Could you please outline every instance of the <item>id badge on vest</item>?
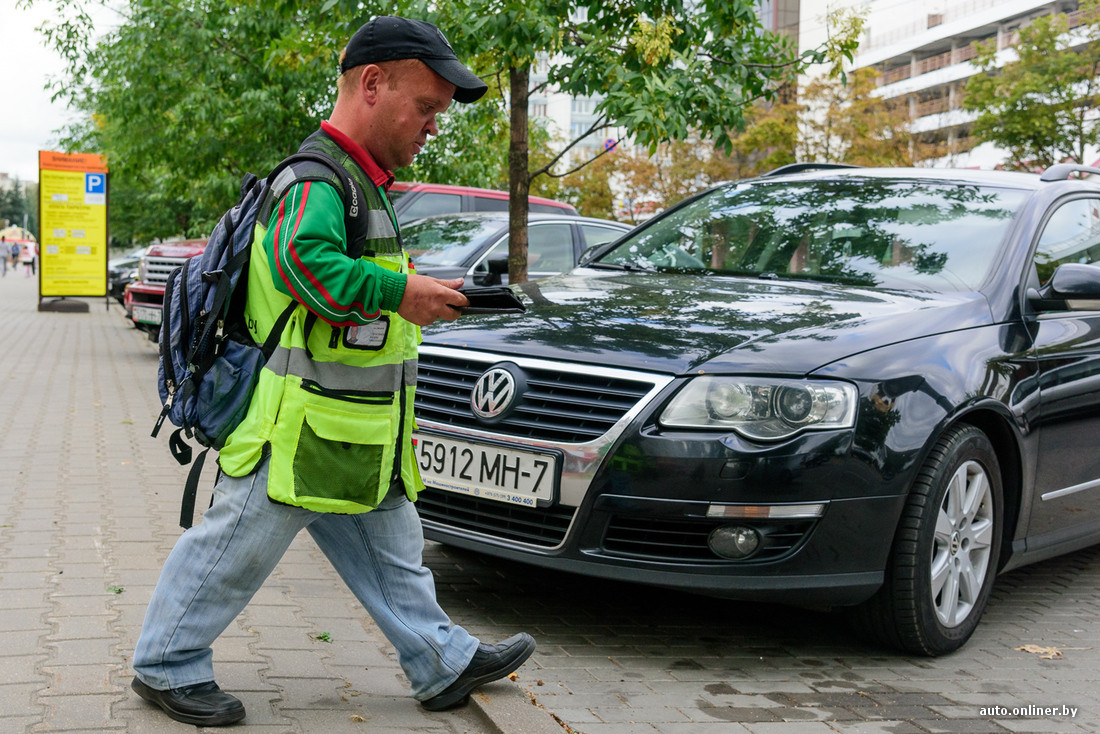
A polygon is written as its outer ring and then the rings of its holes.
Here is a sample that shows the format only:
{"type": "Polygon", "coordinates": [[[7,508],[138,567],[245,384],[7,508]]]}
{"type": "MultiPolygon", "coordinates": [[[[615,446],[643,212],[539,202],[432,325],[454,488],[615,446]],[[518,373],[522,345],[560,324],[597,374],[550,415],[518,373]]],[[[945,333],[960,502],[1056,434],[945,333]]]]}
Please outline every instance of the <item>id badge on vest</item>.
{"type": "Polygon", "coordinates": [[[390,323],[389,316],[384,315],[369,324],[345,327],[343,334],[343,343],[345,347],[353,349],[376,351],[381,349],[385,345],[388,334],[390,323]]]}

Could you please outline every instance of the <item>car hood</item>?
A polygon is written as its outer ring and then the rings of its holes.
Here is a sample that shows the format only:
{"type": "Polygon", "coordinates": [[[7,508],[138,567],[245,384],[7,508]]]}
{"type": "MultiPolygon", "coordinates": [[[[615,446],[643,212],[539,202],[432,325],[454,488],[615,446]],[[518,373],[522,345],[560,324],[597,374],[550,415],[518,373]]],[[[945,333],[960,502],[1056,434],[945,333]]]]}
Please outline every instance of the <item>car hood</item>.
{"type": "Polygon", "coordinates": [[[989,305],[982,294],[876,290],[872,288],[789,280],[781,281],[714,275],[612,272],[581,268],[563,275],[517,286],[528,309],[521,315],[464,316],[456,322],[440,322],[425,329],[423,343],[669,373],[758,371],[769,374],[803,375],[846,356],[892,343],[992,323],[989,305]]]}

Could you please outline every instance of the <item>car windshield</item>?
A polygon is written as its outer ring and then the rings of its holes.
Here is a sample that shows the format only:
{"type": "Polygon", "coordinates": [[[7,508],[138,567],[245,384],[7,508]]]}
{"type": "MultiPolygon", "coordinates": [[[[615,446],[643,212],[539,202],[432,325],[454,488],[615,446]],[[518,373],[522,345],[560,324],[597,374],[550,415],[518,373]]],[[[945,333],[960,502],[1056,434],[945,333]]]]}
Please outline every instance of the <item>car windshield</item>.
{"type": "Polygon", "coordinates": [[[598,259],[594,266],[694,271],[835,281],[889,288],[944,291],[976,289],[991,266],[1014,214],[1027,195],[1027,191],[957,183],[881,179],[868,177],[799,182],[763,182],[732,184],[711,192],[643,228],[598,259]]]}
{"type": "Polygon", "coordinates": [[[410,223],[402,227],[401,231],[404,247],[415,260],[416,266],[460,266],[480,250],[490,236],[503,228],[502,220],[464,217],[432,217],[410,223]]]}

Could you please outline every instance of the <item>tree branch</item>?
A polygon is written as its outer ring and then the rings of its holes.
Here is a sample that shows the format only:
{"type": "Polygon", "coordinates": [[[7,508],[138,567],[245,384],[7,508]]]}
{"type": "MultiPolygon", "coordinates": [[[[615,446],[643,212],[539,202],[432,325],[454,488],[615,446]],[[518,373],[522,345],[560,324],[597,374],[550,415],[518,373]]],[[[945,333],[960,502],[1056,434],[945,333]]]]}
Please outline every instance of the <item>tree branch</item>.
{"type": "Polygon", "coordinates": [[[555,174],[546,170],[546,174],[553,178],[562,178],[578,171],[615,149],[624,138],[620,136],[611,147],[606,147],[597,154],[588,160],[578,165],[572,169],[561,174],[555,174]]]}
{"type": "Polygon", "coordinates": [[[801,62],[801,57],[796,57],[783,62],[775,63],[749,62],[748,61],[738,62],[711,54],[700,54],[701,57],[706,58],[714,62],[731,66],[736,65],[740,65],[749,68],[774,69],[781,69],[796,65],[801,62]]]}
{"type": "Polygon", "coordinates": [[[594,121],[587,131],[573,140],[564,148],[550,161],[545,165],[529,174],[529,180],[532,180],[539,175],[544,173],[549,174],[550,170],[565,154],[579,143],[583,139],[597,130],[609,126],[609,122],[606,115],[602,115],[594,121]]]}

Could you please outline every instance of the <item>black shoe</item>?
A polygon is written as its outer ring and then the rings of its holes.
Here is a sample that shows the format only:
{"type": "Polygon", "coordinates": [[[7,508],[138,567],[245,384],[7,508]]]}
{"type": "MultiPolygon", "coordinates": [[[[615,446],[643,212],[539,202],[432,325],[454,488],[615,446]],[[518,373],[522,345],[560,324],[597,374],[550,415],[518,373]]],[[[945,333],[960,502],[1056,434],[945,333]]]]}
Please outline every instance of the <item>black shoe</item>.
{"type": "Polygon", "coordinates": [[[505,677],[520,667],[535,650],[535,641],[529,634],[521,633],[494,645],[481,643],[467,667],[454,682],[440,693],[422,702],[422,706],[429,711],[441,711],[466,703],[472,690],[481,685],[505,677]]]}
{"type": "Polygon", "coordinates": [[[158,706],[171,718],[181,722],[203,726],[220,726],[235,723],[245,717],[245,709],[240,700],[222,691],[214,681],[175,689],[165,690],[152,689],[136,677],[132,680],[131,688],[143,699],[158,706]]]}

